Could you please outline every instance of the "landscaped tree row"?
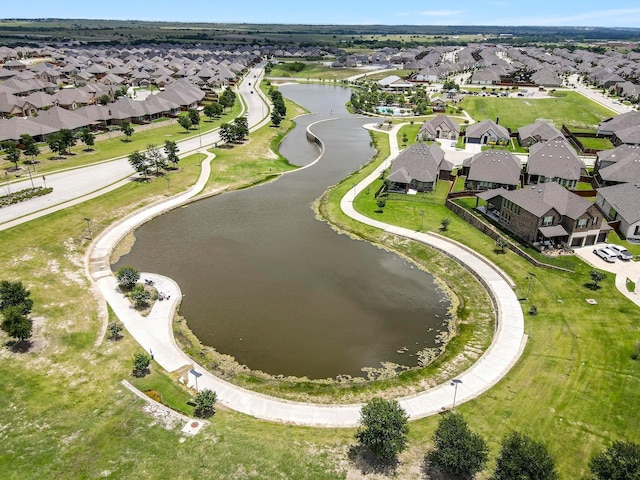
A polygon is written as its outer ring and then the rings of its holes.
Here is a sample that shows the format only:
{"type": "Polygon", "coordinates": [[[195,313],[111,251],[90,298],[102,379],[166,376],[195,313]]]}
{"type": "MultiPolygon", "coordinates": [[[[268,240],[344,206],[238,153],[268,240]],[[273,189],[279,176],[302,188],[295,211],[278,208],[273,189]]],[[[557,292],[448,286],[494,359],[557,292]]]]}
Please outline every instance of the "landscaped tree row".
{"type": "MultiPolygon", "coordinates": [[[[478,434],[471,431],[462,415],[453,411],[443,415],[433,436],[434,447],[426,456],[426,466],[435,472],[455,475],[461,478],[472,478],[485,469],[489,458],[489,451],[486,441],[478,434]]],[[[392,467],[397,462],[397,456],[408,447],[408,416],[397,401],[375,398],[362,408],[360,426],[356,434],[356,439],[360,447],[369,452],[380,461],[392,467]]],[[[504,436],[491,480],[555,480],[559,479],[555,466],[555,460],[544,444],[518,431],[514,431],[504,436]]],[[[612,446],[591,459],[589,466],[595,480],[640,480],[640,445],[630,442],[615,442],[612,446]]]]}

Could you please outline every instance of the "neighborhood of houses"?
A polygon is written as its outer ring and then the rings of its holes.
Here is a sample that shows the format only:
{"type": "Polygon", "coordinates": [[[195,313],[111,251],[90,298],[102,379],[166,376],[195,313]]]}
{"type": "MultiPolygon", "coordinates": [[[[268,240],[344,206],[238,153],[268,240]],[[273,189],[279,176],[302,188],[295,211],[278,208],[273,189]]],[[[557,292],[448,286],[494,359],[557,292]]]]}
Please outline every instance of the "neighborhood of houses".
{"type": "MultiPolygon", "coordinates": [[[[419,85],[454,79],[463,84],[537,87],[541,88],[572,87],[571,80],[578,78],[634,105],[640,98],[640,52],[601,54],[579,49],[470,45],[464,48],[439,46],[402,50],[385,48],[368,55],[348,55],[334,49],[253,46],[235,47],[157,45],[132,47],[69,45],[59,46],[0,48],[0,141],[19,141],[23,133],[43,142],[49,134],[65,129],[76,132],[84,128],[103,131],[123,123],[144,124],[159,118],[174,117],[181,111],[201,107],[205,101],[215,100],[222,89],[232,85],[252,65],[266,58],[331,59],[333,68],[352,67],[375,64],[380,67],[398,67],[415,72],[404,79],[393,74],[377,82],[382,90],[393,92],[410,90],[419,85]],[[136,88],[150,89],[154,94],[139,100],[134,97],[136,88]]],[[[389,191],[409,194],[434,190],[438,181],[465,177],[465,188],[485,204],[482,210],[521,240],[542,250],[545,245],[580,247],[606,241],[608,233],[615,228],[623,239],[640,242],[640,113],[633,110],[605,119],[598,126],[596,136],[610,139],[615,148],[595,152],[594,168],[590,174],[567,134],[543,119],[512,132],[492,119],[483,119],[462,129],[458,122],[442,113],[424,122],[417,135],[420,141],[453,143],[463,136],[463,145],[478,147],[461,164],[455,165],[437,143],[416,143],[402,151],[394,161],[386,180],[389,191]],[[525,159],[506,150],[480,147],[507,144],[514,136],[529,151],[525,159]],[[579,182],[591,182],[595,202],[587,200],[576,188],[579,182]]],[[[434,113],[445,111],[446,102],[455,101],[458,92],[445,92],[430,99],[434,113]]]]}

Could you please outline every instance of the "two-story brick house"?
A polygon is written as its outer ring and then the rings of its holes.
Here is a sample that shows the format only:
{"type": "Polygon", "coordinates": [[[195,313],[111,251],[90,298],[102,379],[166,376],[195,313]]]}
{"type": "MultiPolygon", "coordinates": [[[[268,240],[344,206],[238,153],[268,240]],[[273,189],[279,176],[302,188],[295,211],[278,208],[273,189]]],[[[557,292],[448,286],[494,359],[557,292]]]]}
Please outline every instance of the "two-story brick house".
{"type": "Polygon", "coordinates": [[[546,183],[511,191],[504,189],[499,189],[480,193],[476,195],[479,199],[485,200],[490,208],[497,210],[500,224],[525,242],[534,246],[543,245],[560,245],[568,247],[580,247],[602,242],[606,242],[607,236],[612,229],[606,222],[600,208],[592,202],[573,193],[556,183],[546,183]]]}

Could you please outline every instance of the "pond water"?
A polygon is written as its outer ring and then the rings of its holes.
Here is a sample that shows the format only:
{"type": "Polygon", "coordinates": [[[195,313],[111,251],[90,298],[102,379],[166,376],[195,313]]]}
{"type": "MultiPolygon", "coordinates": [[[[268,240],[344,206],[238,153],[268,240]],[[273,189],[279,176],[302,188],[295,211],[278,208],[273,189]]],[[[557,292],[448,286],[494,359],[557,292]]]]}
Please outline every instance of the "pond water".
{"type": "Polygon", "coordinates": [[[169,276],[178,282],[184,295],[180,313],[200,340],[253,369],[275,374],[327,378],[342,374],[363,376],[362,367],[379,367],[381,362],[394,362],[410,366],[417,365],[416,351],[435,346],[437,332],[444,328],[450,303],[434,282],[434,278],[397,255],[337,233],[327,224],[315,218],[311,205],[325,190],[370,160],[374,153],[368,132],[361,126],[373,120],[350,116],[343,107],[351,92],[343,87],[319,85],[289,85],[281,87],[282,93],[314,113],[296,119],[297,127],[281,144],[281,153],[295,165],[308,165],[319,155],[319,149],[305,138],[305,126],[319,120],[328,120],[312,126],[312,131],[326,143],[325,155],[313,166],[284,176],[271,183],[206,199],[172,211],[145,224],[135,232],[136,241],[130,252],[113,265],[114,270],[125,265],[169,276]]]}

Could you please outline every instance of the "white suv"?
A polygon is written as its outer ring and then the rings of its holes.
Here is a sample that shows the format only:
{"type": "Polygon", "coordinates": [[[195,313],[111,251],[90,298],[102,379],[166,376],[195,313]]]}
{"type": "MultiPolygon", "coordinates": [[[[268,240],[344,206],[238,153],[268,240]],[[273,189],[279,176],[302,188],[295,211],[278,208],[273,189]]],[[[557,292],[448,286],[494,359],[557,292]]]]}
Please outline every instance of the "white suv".
{"type": "Polygon", "coordinates": [[[633,254],[630,253],[625,247],[614,244],[607,244],[607,249],[611,250],[622,260],[628,261],[633,259],[633,254]]]}
{"type": "Polygon", "coordinates": [[[593,253],[594,253],[605,261],[610,263],[614,263],[618,257],[617,253],[610,249],[606,247],[604,247],[594,248],[593,253]]]}

